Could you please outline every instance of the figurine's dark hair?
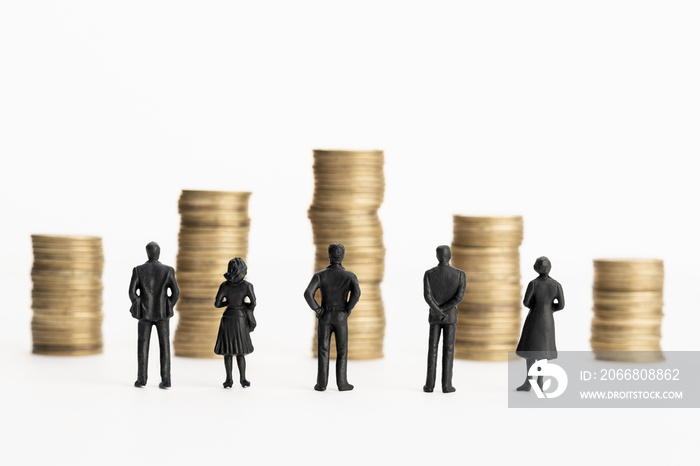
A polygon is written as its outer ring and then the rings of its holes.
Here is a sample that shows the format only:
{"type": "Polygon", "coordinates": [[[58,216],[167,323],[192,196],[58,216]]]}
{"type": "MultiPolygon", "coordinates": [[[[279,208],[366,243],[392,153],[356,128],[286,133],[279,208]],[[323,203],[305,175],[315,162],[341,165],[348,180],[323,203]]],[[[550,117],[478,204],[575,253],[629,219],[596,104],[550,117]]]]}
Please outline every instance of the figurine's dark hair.
{"type": "Polygon", "coordinates": [[[343,245],[339,243],[331,243],[328,248],[329,259],[331,263],[341,263],[344,257],[345,249],[343,245]]]}
{"type": "Polygon", "coordinates": [[[535,271],[541,274],[548,275],[551,269],[551,262],[547,257],[543,256],[538,258],[535,263],[534,266],[535,271]]]}
{"type": "Polygon", "coordinates": [[[247,266],[241,257],[237,257],[230,260],[228,264],[228,271],[223,276],[230,282],[237,283],[243,280],[247,274],[247,266]]]}
{"type": "Polygon", "coordinates": [[[159,245],[155,242],[151,242],[146,245],[146,250],[149,260],[158,260],[160,255],[160,249],[159,245]]]}
{"type": "Polygon", "coordinates": [[[451,258],[451,251],[449,246],[445,245],[441,245],[436,248],[436,255],[438,260],[441,261],[449,261],[451,258]]]}

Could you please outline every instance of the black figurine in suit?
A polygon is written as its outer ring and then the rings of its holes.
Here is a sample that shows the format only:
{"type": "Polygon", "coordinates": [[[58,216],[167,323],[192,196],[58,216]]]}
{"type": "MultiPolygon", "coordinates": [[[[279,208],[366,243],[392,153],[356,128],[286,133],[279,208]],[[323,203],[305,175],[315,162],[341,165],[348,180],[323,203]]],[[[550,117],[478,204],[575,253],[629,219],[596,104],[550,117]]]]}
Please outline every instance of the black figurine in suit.
{"type": "Polygon", "coordinates": [[[179,297],[180,291],[176,281],[174,269],[159,262],[160,248],[157,243],[151,242],[146,247],[148,261],[134,268],[129,288],[129,296],[132,302],[131,311],[132,316],[138,320],[138,371],[135,386],[141,387],[146,385],[149,347],[152,326],[156,326],[159,339],[161,379],[159,386],[162,390],[171,386],[170,365],[170,357],[169,320],[174,314],[174,307],[179,297]]]}
{"type": "MultiPolygon", "coordinates": [[[[540,275],[528,284],[522,304],[530,310],[524,323],[520,340],[515,353],[526,360],[527,369],[525,383],[516,389],[519,391],[529,391],[531,387],[528,378],[529,370],[536,360],[557,358],[557,351],[555,341],[555,330],[553,313],[564,308],[565,303],[562,286],[555,280],[550,277],[551,263],[547,257],[539,257],[534,264],[534,269],[540,275]]],[[[538,377],[538,385],[542,386],[544,377],[538,377]]]]}
{"type": "Polygon", "coordinates": [[[314,389],[321,392],[326,389],[328,380],[330,343],[331,334],[335,333],[337,354],[336,365],[336,382],[340,391],[346,391],[355,388],[347,380],[348,327],[347,319],[360,298],[360,287],[356,276],[341,265],[345,250],[343,245],[339,243],[332,243],[328,249],[330,264],[327,268],[315,273],[303,295],[311,309],[315,311],[318,322],[318,365],[317,382],[314,389]],[[321,293],[321,306],[314,298],[315,292],[320,289],[321,293]]]}
{"type": "Polygon", "coordinates": [[[423,388],[424,392],[433,392],[435,383],[438,347],[441,331],[443,335],[442,368],[442,389],[444,393],[450,393],[456,390],[452,385],[452,379],[457,316],[457,305],[462,301],[466,287],[466,277],[464,272],[449,265],[451,257],[451,250],[447,245],[437,246],[436,253],[439,265],[425,272],[424,279],[424,297],[430,308],[429,319],[430,327],[426,382],[423,388]]]}

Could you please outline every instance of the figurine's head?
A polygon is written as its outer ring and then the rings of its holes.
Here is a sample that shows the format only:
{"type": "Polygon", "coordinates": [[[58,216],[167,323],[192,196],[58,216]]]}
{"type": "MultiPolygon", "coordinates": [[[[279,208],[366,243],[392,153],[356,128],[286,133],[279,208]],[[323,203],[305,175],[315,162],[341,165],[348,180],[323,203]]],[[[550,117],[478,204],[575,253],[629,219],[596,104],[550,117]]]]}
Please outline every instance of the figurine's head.
{"type": "Polygon", "coordinates": [[[343,245],[339,243],[333,243],[329,245],[328,250],[329,259],[332,264],[334,263],[341,264],[344,257],[345,249],[343,245]]]}
{"type": "Polygon", "coordinates": [[[542,256],[537,259],[534,265],[534,269],[538,274],[548,275],[551,269],[551,264],[550,260],[546,257],[542,256]]]}
{"type": "Polygon", "coordinates": [[[147,255],[149,260],[158,260],[160,255],[160,249],[159,245],[155,242],[151,242],[146,245],[146,249],[147,255]]]}
{"type": "Polygon", "coordinates": [[[230,282],[235,283],[239,283],[244,279],[247,274],[247,266],[241,257],[237,257],[230,260],[228,264],[228,271],[223,276],[230,282]]]}
{"type": "Polygon", "coordinates": [[[445,262],[449,262],[451,258],[451,251],[448,245],[441,245],[436,248],[436,254],[438,261],[442,263],[445,262]]]}

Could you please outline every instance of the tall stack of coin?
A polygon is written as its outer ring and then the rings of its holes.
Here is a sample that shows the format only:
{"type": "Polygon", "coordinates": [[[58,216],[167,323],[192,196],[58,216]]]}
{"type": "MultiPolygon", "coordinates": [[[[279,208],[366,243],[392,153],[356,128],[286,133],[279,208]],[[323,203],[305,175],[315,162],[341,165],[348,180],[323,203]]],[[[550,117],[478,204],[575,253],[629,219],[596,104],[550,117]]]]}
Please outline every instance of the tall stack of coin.
{"type": "MultiPolygon", "coordinates": [[[[383,278],[385,250],[383,242],[383,231],[378,212],[384,197],[385,182],[383,169],[384,157],[383,151],[314,150],[314,172],[315,186],[312,204],[307,212],[311,220],[316,248],[315,271],[329,266],[328,247],[330,243],[342,243],[345,248],[344,267],[357,275],[361,290],[361,297],[349,320],[348,355],[349,359],[373,359],[382,357],[385,322],[383,303],[381,298],[380,285],[383,278]]],[[[331,357],[336,357],[334,337],[331,342],[331,357]]],[[[316,334],[313,343],[313,353],[317,355],[316,334]]],[[[315,297],[320,303],[320,294],[315,297]]]]}
{"type": "Polygon", "coordinates": [[[593,306],[594,316],[592,322],[591,346],[597,358],[603,360],[636,361],[645,362],[663,360],[660,344],[663,312],[663,292],[664,272],[663,261],[655,259],[642,259],[620,260],[598,259],[594,261],[593,306]]]}
{"type": "Polygon", "coordinates": [[[57,236],[31,235],[34,261],[31,273],[33,282],[32,297],[33,318],[31,324],[33,343],[33,354],[71,356],[97,354],[102,352],[103,346],[101,327],[103,318],[102,307],[102,275],[104,260],[101,238],[85,236],[57,236]]]}
{"type": "Polygon", "coordinates": [[[183,190],[178,203],[181,219],[176,274],[181,293],[177,306],[179,320],[173,343],[175,354],[179,356],[204,358],[215,357],[214,348],[223,309],[216,309],[213,304],[220,284],[226,279],[222,276],[227,270],[228,261],[236,256],[246,259],[248,248],[248,238],[250,222],[248,211],[250,192],[194,191],[183,190]]]}
{"type": "Polygon", "coordinates": [[[523,220],[521,216],[503,217],[476,217],[455,215],[452,251],[452,266],[465,271],[467,283],[464,299],[458,306],[458,324],[456,328],[455,356],[462,359],[489,361],[508,360],[508,351],[514,351],[519,339],[521,316],[521,296],[519,247],[523,238],[523,220]]]}

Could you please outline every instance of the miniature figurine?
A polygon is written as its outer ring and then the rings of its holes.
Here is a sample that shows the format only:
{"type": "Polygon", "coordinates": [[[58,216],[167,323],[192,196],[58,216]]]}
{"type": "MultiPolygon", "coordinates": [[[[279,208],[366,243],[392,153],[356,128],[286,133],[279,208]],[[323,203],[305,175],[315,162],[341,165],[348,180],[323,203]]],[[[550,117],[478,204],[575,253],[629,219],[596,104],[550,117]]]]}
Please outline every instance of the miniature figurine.
{"type": "Polygon", "coordinates": [[[329,244],[328,251],[330,264],[327,268],[315,273],[304,293],[305,298],[310,308],[315,311],[318,322],[318,363],[317,382],[314,389],[318,391],[325,391],[328,381],[330,342],[331,334],[335,333],[337,354],[336,363],[336,381],[339,391],[348,391],[354,388],[347,380],[348,327],[347,320],[351,312],[359,300],[361,292],[357,278],[354,273],[346,270],[341,264],[344,257],[345,250],[343,245],[339,243],[329,244]],[[314,298],[315,293],[319,288],[321,293],[321,306],[314,298]]]}
{"type": "Polygon", "coordinates": [[[176,279],[174,269],[159,262],[160,248],[156,242],[150,242],[146,247],[148,261],[134,268],[129,289],[129,296],[132,302],[131,309],[132,316],[138,320],[138,344],[137,348],[138,364],[137,381],[133,384],[137,387],[145,387],[147,380],[147,370],[150,339],[152,327],[155,325],[158,334],[160,351],[160,363],[161,381],[158,387],[165,389],[171,387],[170,340],[169,320],[174,314],[174,307],[178,300],[180,292],[176,279]]]}
{"type": "Polygon", "coordinates": [[[424,273],[424,298],[429,306],[429,321],[430,327],[426,382],[423,388],[424,392],[433,392],[436,378],[437,355],[441,331],[443,339],[442,362],[442,390],[445,394],[457,391],[452,383],[454,352],[457,318],[458,314],[457,306],[463,299],[466,287],[466,273],[449,265],[451,254],[449,246],[441,245],[436,248],[436,254],[439,264],[424,273]]]}
{"type": "MultiPolygon", "coordinates": [[[[553,313],[563,309],[565,304],[563,290],[560,284],[549,276],[551,268],[551,263],[547,257],[539,257],[534,264],[534,270],[540,275],[530,282],[525,293],[523,304],[529,311],[524,323],[520,340],[515,353],[522,358],[526,359],[527,370],[525,383],[518,387],[516,391],[530,391],[531,385],[528,376],[531,367],[536,361],[544,359],[550,360],[557,358],[557,351],[555,341],[555,330],[553,313]]],[[[537,382],[541,389],[543,385],[543,377],[538,377],[537,382]]]]}
{"type": "Polygon", "coordinates": [[[223,384],[223,388],[231,388],[233,384],[232,373],[232,358],[236,357],[240,383],[243,388],[251,386],[245,375],[246,367],[245,355],[251,354],[254,350],[250,336],[256,325],[253,313],[256,306],[256,299],[252,284],[244,280],[247,273],[247,267],[242,258],[236,257],[228,262],[228,271],[224,275],[226,281],[221,284],[215,299],[215,308],[227,307],[222,316],[214,350],[216,354],[223,355],[226,374],[226,379],[223,384]]]}

